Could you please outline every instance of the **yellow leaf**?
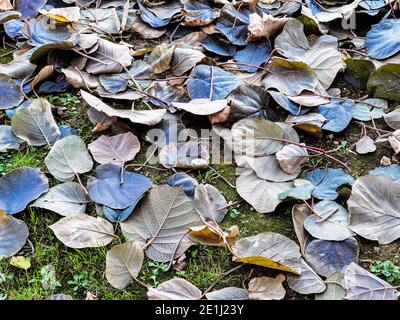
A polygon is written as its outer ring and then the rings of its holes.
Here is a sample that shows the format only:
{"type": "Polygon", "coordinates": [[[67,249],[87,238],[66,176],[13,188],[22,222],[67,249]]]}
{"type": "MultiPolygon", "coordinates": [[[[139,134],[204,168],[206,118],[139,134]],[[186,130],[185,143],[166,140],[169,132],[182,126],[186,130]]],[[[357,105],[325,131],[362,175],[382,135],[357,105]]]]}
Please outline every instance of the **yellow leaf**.
{"type": "Polygon", "coordinates": [[[295,124],[294,127],[301,130],[318,137],[321,138],[322,138],[322,132],[321,128],[316,125],[308,123],[297,123],[299,124],[295,124]]]}
{"type": "Polygon", "coordinates": [[[20,269],[26,270],[30,268],[31,266],[31,264],[29,260],[22,256],[15,256],[10,259],[10,265],[14,266],[20,269]]]}
{"type": "Polygon", "coordinates": [[[272,260],[259,256],[248,256],[250,257],[234,258],[234,262],[239,262],[257,265],[259,266],[280,270],[290,272],[297,275],[301,275],[298,272],[286,266],[272,261],[272,260]]]}
{"type": "Polygon", "coordinates": [[[11,219],[9,218],[11,217],[8,217],[4,211],[0,210],[0,223],[6,222],[11,219]]]}
{"type": "MultiPolygon", "coordinates": [[[[192,240],[200,244],[212,246],[225,246],[222,236],[207,226],[202,226],[198,227],[191,227],[189,233],[191,240],[192,240]]],[[[228,243],[231,244],[236,240],[239,234],[239,230],[237,226],[233,226],[226,232],[223,233],[228,243]]]]}
{"type": "Polygon", "coordinates": [[[80,9],[77,7],[68,7],[64,8],[56,8],[49,10],[51,11],[44,10],[40,10],[39,12],[44,15],[50,18],[54,19],[59,22],[66,23],[79,21],[80,17],[80,9]]]}

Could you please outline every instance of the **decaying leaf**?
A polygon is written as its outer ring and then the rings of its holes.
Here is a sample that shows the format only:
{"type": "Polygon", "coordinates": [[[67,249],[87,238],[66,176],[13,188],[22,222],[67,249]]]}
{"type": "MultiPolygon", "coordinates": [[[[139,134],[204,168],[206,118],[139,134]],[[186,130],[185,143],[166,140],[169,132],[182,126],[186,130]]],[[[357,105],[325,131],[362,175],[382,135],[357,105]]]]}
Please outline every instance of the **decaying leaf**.
{"type": "Polygon", "coordinates": [[[348,201],[348,206],[350,215],[349,222],[349,228],[357,234],[367,239],[377,241],[381,244],[387,244],[392,242],[400,237],[400,201],[397,196],[397,191],[400,186],[400,184],[387,177],[381,176],[365,176],[356,180],[352,189],[352,193],[348,201]]]}
{"type": "Polygon", "coordinates": [[[137,278],[142,267],[143,262],[144,258],[144,253],[140,246],[133,241],[129,241],[123,244],[115,246],[107,252],[106,263],[106,277],[109,283],[114,287],[118,289],[123,289],[131,282],[132,278],[137,278]]]}
{"type": "Polygon", "coordinates": [[[265,277],[254,278],[250,280],[248,288],[249,292],[249,300],[280,300],[284,298],[286,294],[286,292],[282,284],[287,278],[282,274],[278,274],[275,278],[265,277]]]}
{"type": "Polygon", "coordinates": [[[99,217],[96,218],[85,214],[79,214],[63,218],[49,227],[61,242],[68,247],[78,249],[83,248],[107,246],[114,238],[114,229],[111,223],[99,217]]]}
{"type": "Polygon", "coordinates": [[[28,226],[22,221],[13,217],[5,215],[4,211],[0,211],[0,258],[13,256],[15,254],[19,252],[26,242],[29,235],[28,226]]]}
{"type": "Polygon", "coordinates": [[[37,200],[32,206],[41,208],[49,210],[57,213],[63,216],[67,216],[75,214],[85,213],[87,203],[89,203],[89,200],[85,193],[83,189],[78,183],[72,182],[66,182],[66,183],[58,185],[50,189],[49,192],[37,200]]]}
{"type": "Polygon", "coordinates": [[[173,258],[178,258],[190,247],[191,242],[186,239],[189,228],[202,225],[200,218],[194,209],[193,202],[186,196],[181,188],[175,188],[167,186],[157,186],[152,188],[147,196],[143,200],[135,211],[135,214],[121,224],[122,231],[128,239],[140,241],[138,243],[145,244],[145,253],[150,259],[161,262],[168,262],[173,258]]]}
{"type": "Polygon", "coordinates": [[[389,284],[383,280],[365,270],[361,267],[355,263],[351,263],[345,270],[344,275],[345,288],[347,289],[347,295],[343,298],[350,300],[397,300],[400,294],[398,291],[389,284]]]}
{"type": "Polygon", "coordinates": [[[306,262],[302,259],[300,259],[300,269],[301,275],[295,275],[289,274],[287,278],[287,283],[290,288],[295,291],[301,294],[307,294],[320,293],[326,290],[326,285],[323,281],[306,262]]]}
{"type": "Polygon", "coordinates": [[[134,159],[136,155],[140,150],[140,143],[138,139],[135,135],[130,132],[127,133],[121,134],[112,137],[102,136],[100,138],[88,145],[88,148],[92,154],[96,162],[101,164],[112,163],[123,167],[125,163],[134,159]]]}
{"type": "Polygon", "coordinates": [[[60,131],[52,115],[50,102],[42,98],[31,101],[33,102],[26,108],[20,108],[15,113],[12,120],[12,129],[16,136],[28,142],[28,144],[33,146],[54,145],[60,137],[60,131]]]}
{"type": "Polygon", "coordinates": [[[78,137],[73,135],[57,141],[45,159],[45,164],[52,175],[58,180],[64,182],[73,180],[78,174],[89,172],[93,166],[93,162],[86,148],[84,141],[78,137]]]}
{"type": "Polygon", "coordinates": [[[296,274],[300,274],[300,264],[299,266],[300,255],[299,248],[297,244],[288,238],[282,235],[270,232],[266,232],[239,240],[231,247],[235,254],[234,261],[252,264],[274,269],[285,271],[296,274]]]}
{"type": "Polygon", "coordinates": [[[156,288],[149,288],[147,293],[149,300],[198,300],[202,297],[202,291],[189,282],[183,279],[179,278],[174,278],[163,283],[156,288]]]}

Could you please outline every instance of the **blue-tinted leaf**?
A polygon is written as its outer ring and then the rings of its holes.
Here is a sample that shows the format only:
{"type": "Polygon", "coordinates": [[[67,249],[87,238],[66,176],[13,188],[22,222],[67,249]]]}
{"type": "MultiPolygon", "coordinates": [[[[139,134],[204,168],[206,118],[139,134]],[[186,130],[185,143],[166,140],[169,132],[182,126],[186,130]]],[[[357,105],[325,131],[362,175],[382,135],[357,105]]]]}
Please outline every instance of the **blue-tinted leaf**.
{"type": "Polygon", "coordinates": [[[184,14],[184,26],[201,26],[210,24],[213,20],[219,17],[219,11],[217,8],[213,8],[208,4],[207,0],[189,0],[184,3],[183,16],[184,14]]]}
{"type": "Polygon", "coordinates": [[[13,134],[11,126],[4,125],[0,125],[0,152],[6,152],[9,150],[16,150],[20,147],[18,146],[24,141],[17,137],[13,134]]]}
{"type": "Polygon", "coordinates": [[[302,200],[307,200],[311,198],[312,197],[312,193],[315,187],[313,184],[308,182],[309,183],[305,184],[295,187],[289,189],[289,190],[282,192],[278,194],[278,198],[281,200],[286,200],[284,199],[290,198],[302,200]]]}
{"type": "Polygon", "coordinates": [[[24,102],[20,104],[17,108],[9,109],[5,111],[8,118],[11,120],[16,112],[17,111],[21,108],[28,108],[30,106],[31,102],[29,100],[25,100],[24,102]]]}
{"type": "Polygon", "coordinates": [[[279,121],[279,118],[274,110],[269,105],[269,98],[268,94],[264,89],[259,86],[253,85],[244,84],[239,86],[230,94],[228,98],[228,102],[230,107],[230,112],[229,116],[228,121],[233,123],[244,118],[264,118],[273,121],[279,121]]]}
{"type": "Polygon", "coordinates": [[[352,236],[344,241],[337,241],[315,240],[311,241],[306,248],[306,260],[315,271],[317,273],[322,276],[328,277],[342,270],[342,268],[353,262],[358,263],[359,247],[357,240],[352,236]]]}
{"type": "Polygon", "coordinates": [[[174,187],[182,187],[186,195],[192,199],[194,199],[195,190],[198,185],[198,181],[187,174],[183,172],[178,172],[169,177],[167,182],[169,186],[174,187]]]}
{"type": "Polygon", "coordinates": [[[115,94],[119,92],[122,92],[126,90],[128,86],[128,84],[127,80],[123,78],[123,74],[113,74],[111,75],[104,74],[100,75],[99,80],[100,84],[104,87],[105,90],[111,94],[115,94]]]}
{"type": "Polygon", "coordinates": [[[364,0],[359,3],[359,6],[366,9],[370,12],[371,11],[378,10],[386,6],[387,4],[388,3],[384,0],[364,0]]]}
{"type": "Polygon", "coordinates": [[[198,65],[195,69],[194,77],[190,78],[187,83],[188,90],[189,96],[193,99],[206,99],[210,98],[210,93],[211,83],[212,81],[212,93],[211,100],[221,100],[228,96],[231,92],[235,89],[239,82],[237,78],[231,73],[225,71],[217,67],[210,66],[206,65],[198,65]]]}
{"type": "Polygon", "coordinates": [[[48,180],[44,174],[39,169],[29,168],[22,168],[9,172],[0,179],[0,209],[8,214],[14,214],[23,211],[29,203],[35,200],[49,189],[48,180]]]}
{"type": "Polygon", "coordinates": [[[111,164],[106,164],[104,165],[100,165],[96,170],[96,177],[91,177],[88,181],[88,190],[90,199],[95,202],[109,207],[115,209],[125,209],[130,206],[137,203],[152,186],[151,180],[146,177],[136,173],[124,171],[123,179],[121,179],[121,167],[111,164]]]}
{"type": "Polygon", "coordinates": [[[25,38],[29,39],[27,43],[35,47],[40,47],[44,45],[51,44],[67,40],[69,37],[69,32],[67,26],[63,25],[57,25],[57,28],[52,24],[47,23],[49,22],[48,18],[44,16],[40,16],[39,18],[26,22],[21,31],[25,38]]]}
{"type": "Polygon", "coordinates": [[[381,166],[374,169],[370,171],[369,172],[370,175],[383,176],[389,177],[391,179],[395,181],[400,181],[400,166],[397,164],[393,164],[389,166],[381,166]]]}
{"type": "Polygon", "coordinates": [[[0,74],[0,110],[12,108],[18,106],[22,102],[24,98],[20,90],[20,88],[16,81],[7,76],[3,74],[0,74]]]}
{"type": "Polygon", "coordinates": [[[69,136],[74,135],[79,135],[78,131],[72,128],[68,125],[61,125],[60,127],[59,125],[60,135],[61,133],[60,139],[62,139],[69,136]]]}
{"type": "Polygon", "coordinates": [[[117,222],[122,222],[126,220],[132,213],[137,203],[135,203],[135,204],[125,209],[121,210],[113,209],[106,206],[104,206],[103,211],[103,212],[105,216],[109,221],[114,223],[117,222]]]}
{"type": "Polygon", "coordinates": [[[224,39],[220,38],[216,36],[209,36],[202,40],[201,43],[202,45],[206,50],[222,56],[229,56],[227,57],[233,56],[236,52],[236,46],[231,44],[230,42],[224,39]]]}
{"type": "Polygon", "coordinates": [[[352,118],[352,112],[354,105],[354,101],[350,99],[344,101],[340,101],[333,98],[330,104],[320,106],[318,109],[319,113],[325,117],[328,121],[321,127],[324,129],[333,132],[340,132],[344,130],[349,124],[352,118]]]}
{"type": "Polygon", "coordinates": [[[15,4],[16,6],[16,10],[21,13],[23,19],[24,18],[34,18],[38,15],[38,11],[46,4],[47,0],[16,0],[15,4]]]}
{"type": "Polygon", "coordinates": [[[14,39],[21,35],[21,30],[24,23],[22,20],[19,20],[16,19],[8,21],[3,25],[4,27],[4,29],[8,37],[9,37],[12,39],[14,39]]]}
{"type": "Polygon", "coordinates": [[[8,21],[15,19],[19,19],[21,16],[22,15],[18,12],[14,11],[7,11],[3,12],[0,12],[0,24],[3,24],[7,22],[8,21]]]}
{"type": "Polygon", "coordinates": [[[142,20],[149,24],[151,27],[156,28],[161,28],[169,24],[171,20],[172,19],[160,19],[152,12],[148,9],[139,1],[137,2],[138,4],[140,9],[141,15],[142,20]]]}
{"type": "Polygon", "coordinates": [[[66,81],[66,77],[62,74],[52,81],[46,81],[42,83],[39,87],[37,91],[37,93],[42,94],[47,94],[64,92],[72,86],[66,81]]]}
{"type": "MultiPolygon", "coordinates": [[[[253,42],[249,43],[246,47],[236,53],[234,57],[234,60],[240,63],[247,64],[256,65],[254,66],[259,66],[266,61],[271,51],[271,46],[269,40],[264,40],[257,42],[253,42]]],[[[259,69],[255,67],[245,66],[239,65],[239,68],[245,70],[249,72],[255,72],[259,69]]]]}
{"type": "Polygon", "coordinates": [[[315,187],[312,195],[317,198],[321,200],[335,200],[338,195],[336,191],[338,187],[346,184],[353,185],[354,181],[355,181],[353,177],[340,168],[335,169],[331,168],[323,169],[319,168],[310,172],[306,175],[306,179],[310,181],[315,187]]]}
{"type": "Polygon", "coordinates": [[[365,41],[365,45],[366,53],[371,57],[375,59],[384,59],[389,57],[395,54],[400,51],[400,19],[393,20],[385,20],[377,24],[372,26],[371,30],[367,33],[365,41]]]}
{"type": "Polygon", "coordinates": [[[220,17],[217,21],[216,25],[216,29],[222,32],[231,43],[237,45],[247,45],[246,39],[248,34],[249,14],[256,12],[249,7],[243,6],[242,5],[238,11],[232,4],[227,4],[222,8],[220,17]]]}
{"type": "Polygon", "coordinates": [[[278,91],[274,91],[270,90],[268,92],[279,106],[280,106],[291,113],[291,114],[296,116],[298,115],[302,115],[308,112],[310,109],[306,107],[301,107],[297,104],[287,98],[287,96],[278,91]]]}
{"type": "Polygon", "coordinates": [[[362,121],[369,121],[372,119],[379,119],[383,117],[385,113],[385,111],[388,107],[387,101],[382,99],[376,98],[371,98],[367,99],[362,101],[364,102],[359,102],[354,105],[352,112],[352,118],[362,121]]]}

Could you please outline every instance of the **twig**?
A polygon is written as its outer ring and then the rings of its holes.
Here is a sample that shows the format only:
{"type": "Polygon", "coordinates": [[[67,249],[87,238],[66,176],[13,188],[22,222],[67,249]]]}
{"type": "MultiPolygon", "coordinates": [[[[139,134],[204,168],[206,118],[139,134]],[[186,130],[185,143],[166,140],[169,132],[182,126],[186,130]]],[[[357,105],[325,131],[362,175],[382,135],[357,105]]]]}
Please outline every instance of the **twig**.
{"type": "Polygon", "coordinates": [[[75,175],[78,181],[78,182],[84,191],[87,196],[89,194],[87,189],[86,188],[83,184],[80,178],[78,173],[75,172],[75,175]]]}
{"type": "Polygon", "coordinates": [[[168,169],[160,168],[154,166],[139,164],[130,164],[126,166],[127,168],[130,167],[140,167],[140,168],[144,167],[160,171],[169,171],[168,169]]]}
{"type": "Polygon", "coordinates": [[[236,188],[236,186],[232,184],[217,171],[213,168],[210,166],[207,167],[212,170],[215,173],[231,187],[234,188],[236,188]]]}
{"type": "Polygon", "coordinates": [[[27,241],[29,244],[31,248],[32,254],[36,253],[35,252],[35,248],[34,245],[28,237],[27,241]]]}
{"type": "Polygon", "coordinates": [[[210,285],[206,291],[204,291],[203,295],[200,297],[203,298],[204,298],[206,294],[210,292],[222,279],[234,272],[238,270],[244,266],[244,264],[242,264],[235,267],[220,275],[220,276],[214,283],[210,285]]]}
{"type": "Polygon", "coordinates": [[[338,159],[328,154],[325,150],[318,147],[314,147],[305,145],[291,141],[285,139],[269,137],[257,137],[257,139],[268,139],[268,140],[284,142],[289,144],[293,144],[308,150],[312,152],[317,152],[320,154],[318,155],[323,155],[332,160],[336,162],[345,168],[347,171],[352,172],[351,170],[345,163],[338,159]]]}
{"type": "Polygon", "coordinates": [[[243,198],[242,200],[239,200],[229,204],[223,207],[216,209],[218,211],[224,210],[238,204],[243,202],[243,198]]]}
{"type": "Polygon", "coordinates": [[[214,76],[214,73],[213,66],[210,66],[211,70],[210,71],[210,92],[209,99],[211,102],[213,94],[214,76]]]}

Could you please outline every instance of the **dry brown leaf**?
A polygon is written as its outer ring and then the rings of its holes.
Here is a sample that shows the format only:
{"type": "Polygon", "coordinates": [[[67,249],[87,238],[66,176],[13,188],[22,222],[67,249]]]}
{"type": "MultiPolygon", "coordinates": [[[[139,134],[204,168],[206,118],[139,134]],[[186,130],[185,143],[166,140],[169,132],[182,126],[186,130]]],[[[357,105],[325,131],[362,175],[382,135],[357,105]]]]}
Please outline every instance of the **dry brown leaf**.
{"type": "Polygon", "coordinates": [[[250,34],[247,38],[247,41],[254,41],[259,39],[263,37],[267,37],[268,38],[282,30],[287,21],[289,21],[289,18],[276,18],[271,15],[264,13],[262,17],[256,13],[254,13],[249,15],[249,22],[248,29],[250,34]]]}
{"type": "Polygon", "coordinates": [[[43,67],[35,77],[30,86],[31,90],[35,90],[34,89],[36,86],[37,85],[43,81],[51,77],[54,73],[54,69],[53,65],[48,65],[44,67],[43,67]]]}
{"type": "Polygon", "coordinates": [[[12,10],[13,8],[12,3],[11,5],[10,0],[0,0],[0,11],[5,11],[12,10]]]}
{"type": "Polygon", "coordinates": [[[260,277],[251,279],[249,283],[249,300],[280,300],[284,298],[286,294],[286,292],[282,284],[286,278],[283,274],[278,274],[275,278],[267,277],[260,277]]]}
{"type": "MultiPolygon", "coordinates": [[[[207,226],[201,226],[197,227],[191,227],[189,234],[191,240],[195,242],[203,245],[216,246],[225,246],[224,242],[223,237],[214,230],[207,226]]],[[[224,236],[229,245],[232,245],[237,239],[239,235],[239,228],[236,226],[231,226],[225,233],[224,231],[224,236]]]]}

